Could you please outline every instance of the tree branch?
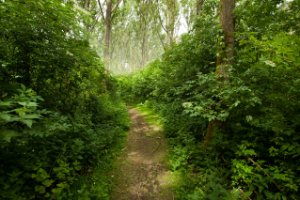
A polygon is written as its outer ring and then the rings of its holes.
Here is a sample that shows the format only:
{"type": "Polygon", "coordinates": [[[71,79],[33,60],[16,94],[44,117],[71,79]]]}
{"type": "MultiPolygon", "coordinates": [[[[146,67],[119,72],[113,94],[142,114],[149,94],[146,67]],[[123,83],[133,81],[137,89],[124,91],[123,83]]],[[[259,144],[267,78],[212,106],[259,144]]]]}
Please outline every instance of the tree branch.
{"type": "Polygon", "coordinates": [[[102,18],[104,22],[106,18],[104,14],[102,6],[100,0],[97,0],[100,10],[100,13],[102,17],[102,18]]]}
{"type": "Polygon", "coordinates": [[[94,24],[90,27],[89,31],[92,32],[94,29],[99,20],[100,16],[96,16],[96,18],[94,24]]]}
{"type": "Polygon", "coordinates": [[[156,28],[156,32],[160,41],[161,44],[164,50],[166,50],[166,46],[164,42],[162,37],[161,36],[158,30],[156,28]]]}
{"type": "Polygon", "coordinates": [[[251,158],[249,156],[247,159],[260,170],[267,176],[273,180],[271,180],[272,182],[278,190],[282,192],[282,190],[278,184],[277,186],[277,184],[272,176],[265,170],[260,166],[262,165],[260,165],[251,158]]]}
{"type": "Polygon", "coordinates": [[[123,0],[118,0],[118,1],[115,5],[112,10],[113,13],[115,9],[116,10],[119,6],[122,1],[123,0]]]}
{"type": "Polygon", "coordinates": [[[165,32],[168,33],[168,31],[166,27],[164,26],[163,21],[160,14],[159,0],[155,0],[157,1],[158,15],[159,20],[162,27],[165,32]]]}

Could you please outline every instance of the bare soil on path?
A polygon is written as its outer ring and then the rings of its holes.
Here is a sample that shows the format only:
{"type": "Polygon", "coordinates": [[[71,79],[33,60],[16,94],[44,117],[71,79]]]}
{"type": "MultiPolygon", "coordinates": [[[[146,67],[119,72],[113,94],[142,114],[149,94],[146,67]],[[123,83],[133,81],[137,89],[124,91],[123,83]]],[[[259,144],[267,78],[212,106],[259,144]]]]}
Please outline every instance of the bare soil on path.
{"type": "Polygon", "coordinates": [[[113,170],[112,176],[114,177],[116,184],[113,190],[111,200],[174,200],[174,195],[172,189],[172,183],[169,172],[166,167],[167,145],[160,128],[146,123],[142,115],[135,109],[130,109],[129,112],[132,123],[131,129],[128,134],[126,147],[123,153],[118,160],[117,169],[113,170]]]}

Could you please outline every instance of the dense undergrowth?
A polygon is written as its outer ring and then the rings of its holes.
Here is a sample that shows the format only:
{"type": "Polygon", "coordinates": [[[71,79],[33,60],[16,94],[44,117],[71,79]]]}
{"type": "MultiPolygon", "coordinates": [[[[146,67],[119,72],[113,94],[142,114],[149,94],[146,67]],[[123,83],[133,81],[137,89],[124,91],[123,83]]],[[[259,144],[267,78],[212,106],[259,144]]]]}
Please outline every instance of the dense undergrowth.
{"type": "Polygon", "coordinates": [[[13,1],[0,1],[0,113],[0,199],[97,199],[109,199],[110,185],[110,178],[107,174],[111,164],[112,159],[122,145],[128,124],[128,118],[126,108],[120,101],[115,91],[116,81],[105,71],[101,60],[90,46],[88,40],[88,34],[83,26],[88,18],[71,3],[62,3],[58,0],[45,0],[41,1],[31,0],[15,0],[13,1]]]}
{"type": "Polygon", "coordinates": [[[184,181],[177,189],[177,199],[197,200],[202,199],[279,199],[299,199],[300,171],[300,139],[299,135],[300,127],[299,113],[300,109],[300,60],[299,47],[300,49],[299,28],[295,23],[299,18],[299,1],[294,1],[283,9],[279,9],[280,1],[254,1],[249,5],[247,0],[240,2],[236,9],[236,55],[227,84],[220,84],[215,71],[217,51],[220,46],[218,38],[220,34],[217,19],[212,13],[216,6],[212,1],[207,1],[203,11],[197,22],[193,31],[183,37],[181,42],[173,46],[158,60],[152,63],[144,70],[128,77],[120,77],[119,86],[125,100],[131,103],[144,103],[161,115],[165,131],[172,147],[171,152],[170,166],[171,170],[181,173],[184,181]],[[209,143],[205,142],[208,127],[210,122],[215,124],[214,134],[209,143]]]}

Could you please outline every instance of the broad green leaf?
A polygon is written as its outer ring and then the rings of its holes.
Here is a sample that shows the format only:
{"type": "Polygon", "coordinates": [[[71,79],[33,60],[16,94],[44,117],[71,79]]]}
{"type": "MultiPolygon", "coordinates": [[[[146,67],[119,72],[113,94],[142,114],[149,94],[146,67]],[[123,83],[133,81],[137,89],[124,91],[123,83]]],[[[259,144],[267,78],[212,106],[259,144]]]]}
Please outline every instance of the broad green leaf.
{"type": "Polygon", "coordinates": [[[5,107],[11,107],[13,104],[13,102],[11,101],[0,101],[0,106],[5,107]]]}
{"type": "Polygon", "coordinates": [[[10,139],[19,135],[18,132],[17,132],[13,130],[5,129],[1,129],[0,132],[0,136],[1,140],[5,140],[5,141],[9,142],[12,140],[10,139]]]}
{"type": "Polygon", "coordinates": [[[0,113],[0,120],[3,120],[5,122],[10,122],[12,119],[12,115],[7,113],[1,112],[0,113]]]}
{"type": "Polygon", "coordinates": [[[41,115],[37,114],[25,114],[23,117],[23,118],[28,119],[38,119],[42,116],[41,115]]]}
{"type": "Polygon", "coordinates": [[[24,124],[30,128],[32,127],[33,121],[34,120],[25,119],[21,119],[20,122],[24,124]]]}

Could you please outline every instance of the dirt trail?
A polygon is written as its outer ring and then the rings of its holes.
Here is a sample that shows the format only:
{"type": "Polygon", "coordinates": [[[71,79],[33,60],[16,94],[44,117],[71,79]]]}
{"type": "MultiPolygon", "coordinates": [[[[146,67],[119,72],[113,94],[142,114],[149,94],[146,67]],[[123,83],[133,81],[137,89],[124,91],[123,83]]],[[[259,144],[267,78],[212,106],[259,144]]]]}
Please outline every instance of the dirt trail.
{"type": "Polygon", "coordinates": [[[126,148],[123,154],[119,159],[118,169],[114,170],[113,175],[116,181],[116,185],[113,190],[112,200],[173,200],[174,196],[171,188],[172,182],[170,179],[170,173],[165,166],[167,150],[166,142],[162,135],[160,128],[159,127],[148,125],[136,109],[130,109],[129,112],[132,123],[132,127],[128,134],[126,148]]]}

